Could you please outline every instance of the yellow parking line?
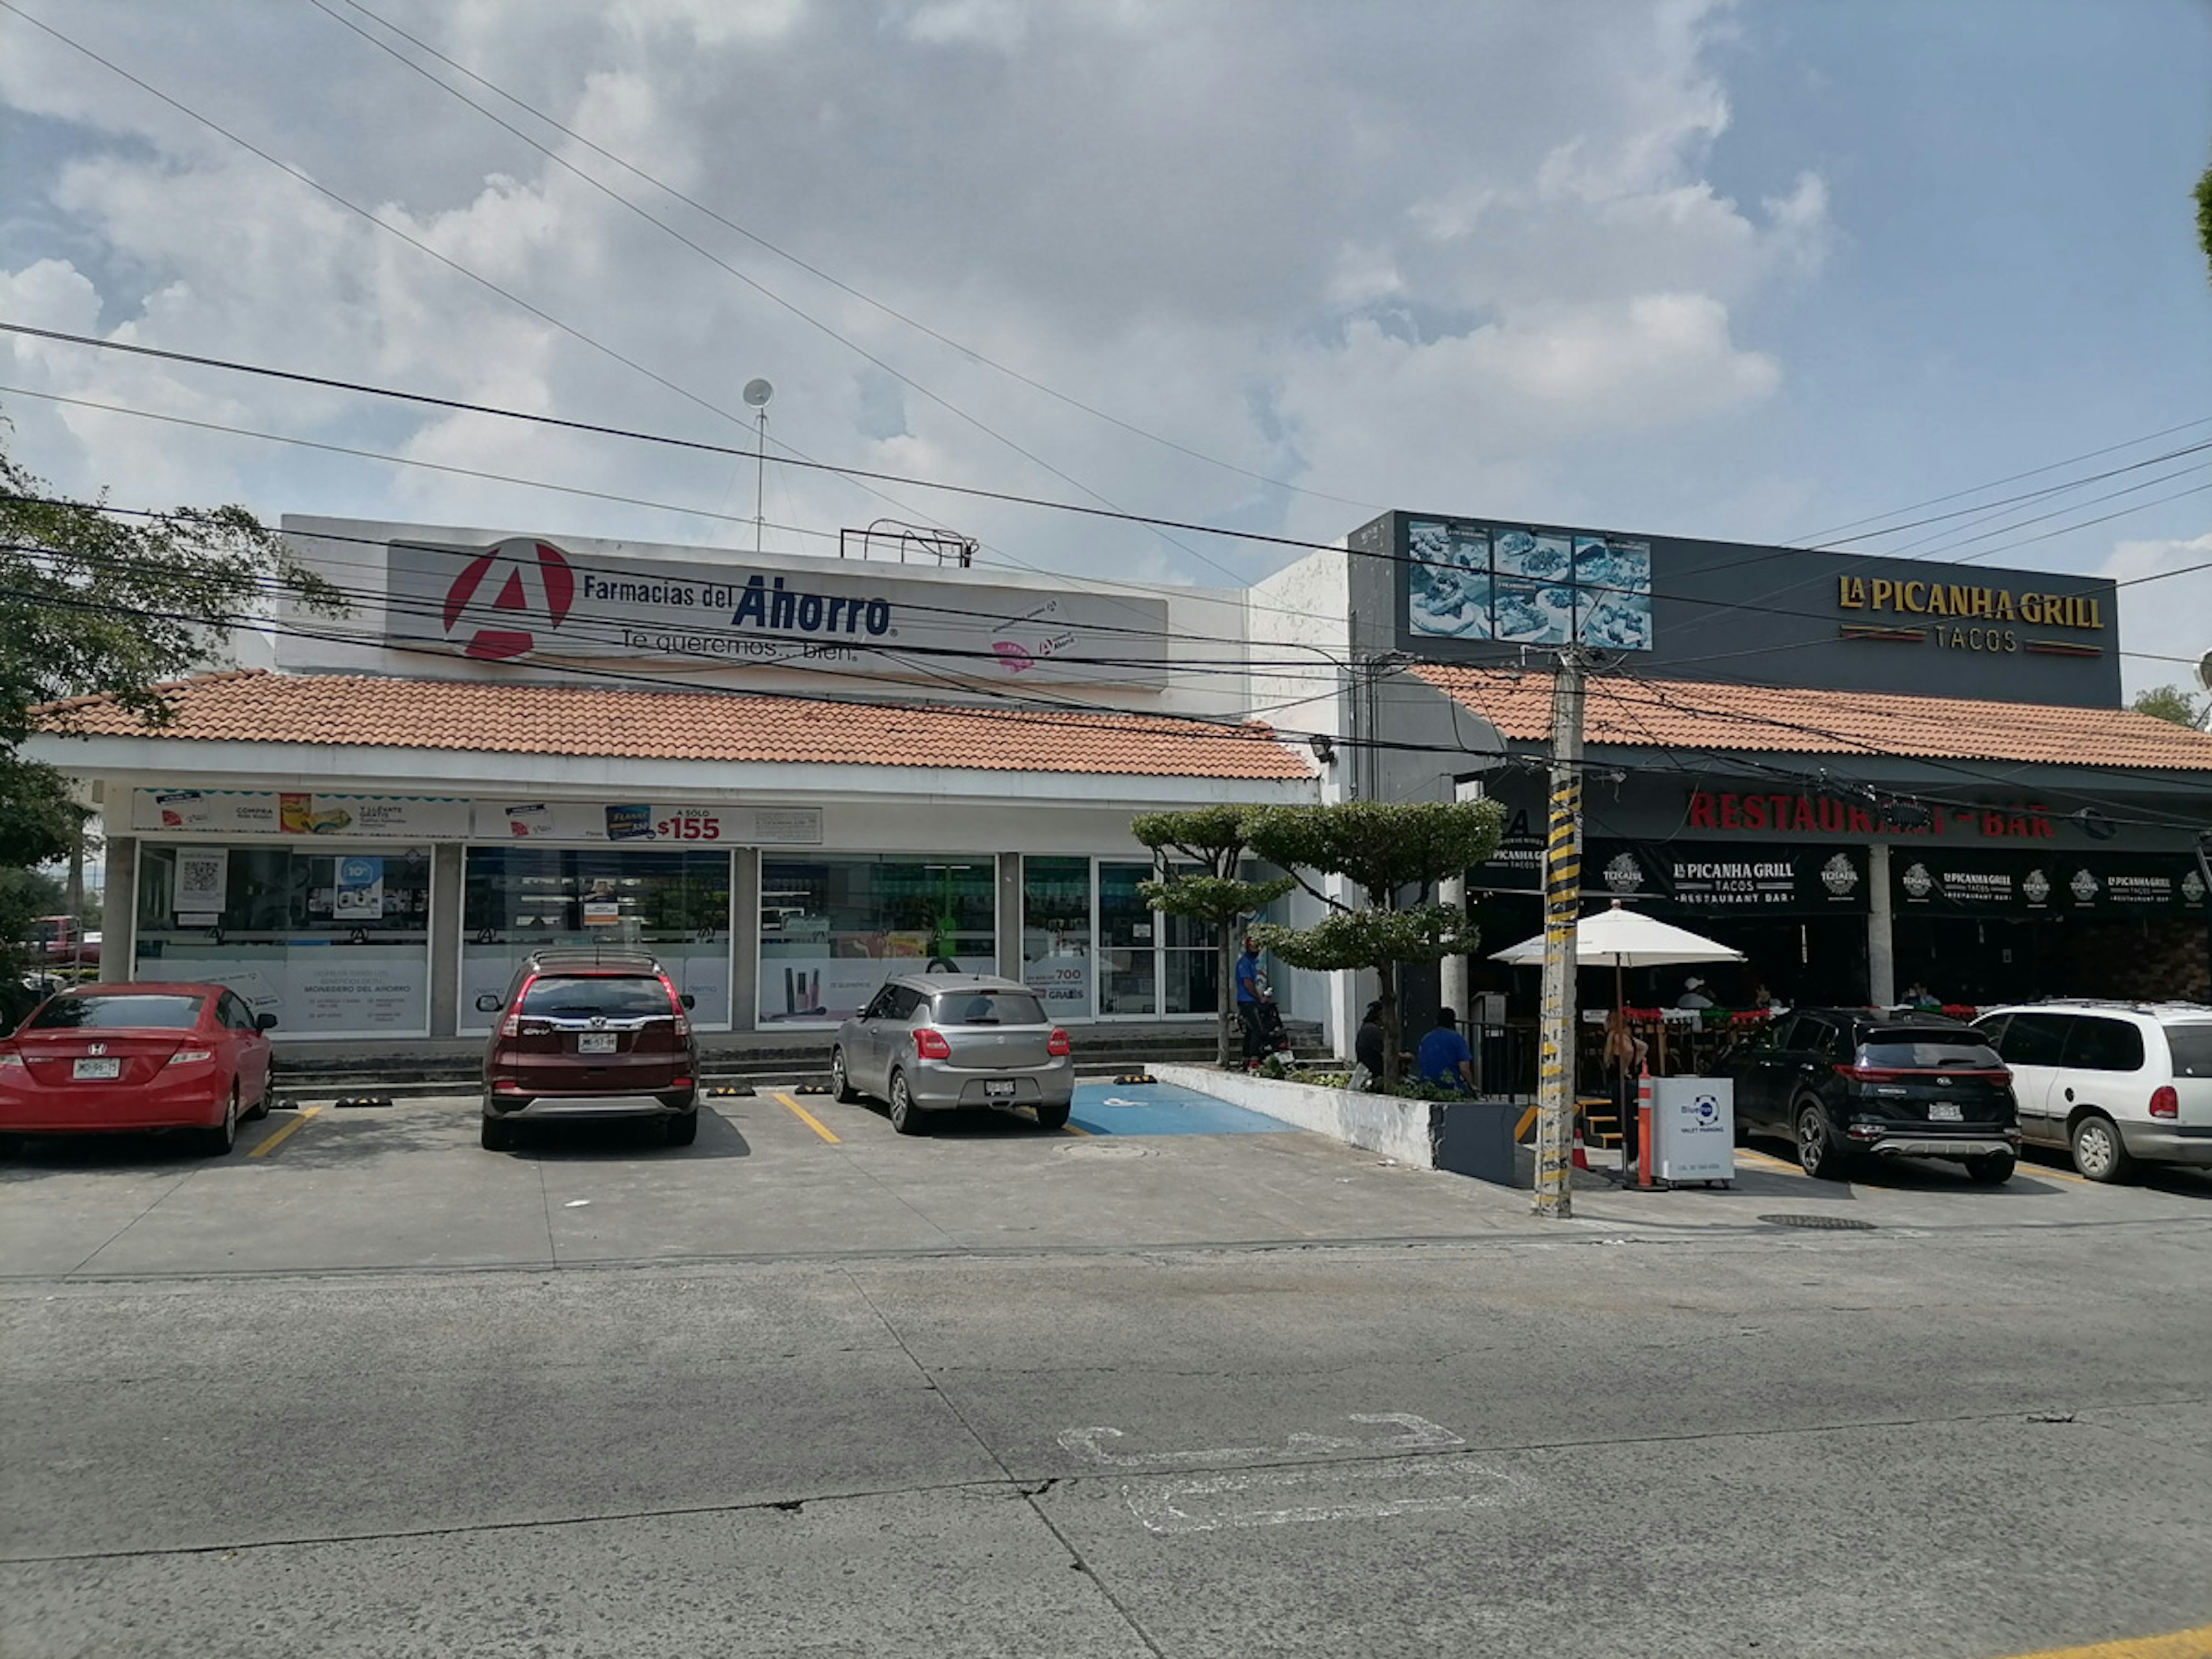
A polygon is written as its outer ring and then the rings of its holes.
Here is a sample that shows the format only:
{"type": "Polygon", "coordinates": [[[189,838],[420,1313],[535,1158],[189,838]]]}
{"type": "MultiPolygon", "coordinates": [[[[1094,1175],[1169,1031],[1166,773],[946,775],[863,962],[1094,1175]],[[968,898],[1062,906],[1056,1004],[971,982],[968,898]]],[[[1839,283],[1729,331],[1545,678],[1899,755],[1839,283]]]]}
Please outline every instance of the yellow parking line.
{"type": "Polygon", "coordinates": [[[833,1145],[841,1144],[839,1138],[787,1093],[777,1092],[772,1097],[795,1115],[824,1141],[833,1145]]]}
{"type": "Polygon", "coordinates": [[[251,1158],[263,1158],[275,1151],[284,1140],[301,1128],[308,1120],[319,1115],[322,1108],[310,1105],[301,1109],[293,1120],[282,1125],[252,1149],[247,1155],[251,1158]]]}
{"type": "Polygon", "coordinates": [[[1736,1159],[1752,1162],[1776,1170],[1790,1173],[1802,1173],[1797,1164],[1746,1147],[1740,1147],[1735,1150],[1736,1159]]]}
{"type": "Polygon", "coordinates": [[[2212,1626],[2204,1626],[2164,1635],[2122,1638],[2108,1642],[2015,1656],[2014,1659],[2212,1659],[2212,1626]]]}
{"type": "Polygon", "coordinates": [[[1091,1133],[1072,1123],[1062,1126],[1062,1133],[1089,1139],[1091,1133]]]}

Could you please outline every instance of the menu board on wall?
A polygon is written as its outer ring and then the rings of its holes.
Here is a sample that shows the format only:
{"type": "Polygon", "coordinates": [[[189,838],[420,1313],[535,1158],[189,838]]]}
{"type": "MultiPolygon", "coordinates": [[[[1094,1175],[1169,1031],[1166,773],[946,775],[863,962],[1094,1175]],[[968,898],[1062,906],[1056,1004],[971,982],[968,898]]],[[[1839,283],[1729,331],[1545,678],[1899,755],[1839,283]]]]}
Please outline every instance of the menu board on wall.
{"type": "Polygon", "coordinates": [[[559,842],[747,846],[818,845],[823,835],[821,808],[557,801],[477,802],[473,812],[474,836],[479,839],[556,841],[559,842]]]}
{"type": "Polygon", "coordinates": [[[454,799],[324,794],[307,793],[139,789],[133,792],[131,824],[136,830],[228,834],[324,836],[361,837],[460,838],[468,833],[469,803],[454,799]]]}

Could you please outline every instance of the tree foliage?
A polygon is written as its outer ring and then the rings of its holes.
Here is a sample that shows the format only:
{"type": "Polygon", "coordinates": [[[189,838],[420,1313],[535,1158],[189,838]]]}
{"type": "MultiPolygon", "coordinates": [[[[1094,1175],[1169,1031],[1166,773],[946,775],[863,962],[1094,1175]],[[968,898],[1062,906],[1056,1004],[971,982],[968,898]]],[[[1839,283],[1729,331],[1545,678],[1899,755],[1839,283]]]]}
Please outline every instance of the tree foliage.
{"type": "Polygon", "coordinates": [[[2194,191],[2197,210],[2197,228],[2200,246],[2208,262],[2208,276],[2212,276],[2212,167],[2208,167],[2197,183],[2194,191]]]}
{"type": "Polygon", "coordinates": [[[2203,711],[2199,701],[2180,687],[2169,684],[2151,689],[2139,695],[2130,706],[2134,711],[2185,726],[2194,726],[2203,711]]]}
{"type": "MultiPolygon", "coordinates": [[[[222,663],[230,632],[287,594],[327,615],[343,609],[337,592],[297,562],[284,542],[242,507],[185,507],[157,518],[125,520],[102,511],[105,501],[67,501],[5,453],[5,422],[0,422],[0,867],[33,866],[64,855],[86,816],[59,771],[22,755],[22,743],[42,724],[65,732],[68,717],[34,714],[39,706],[80,696],[107,694],[157,726],[167,712],[155,689],[161,682],[222,663]]],[[[3,953],[16,937],[12,929],[0,941],[3,953]]]]}
{"type": "Polygon", "coordinates": [[[1140,895],[1153,908],[1215,927],[1219,994],[1218,1013],[1218,1062],[1225,1068],[1231,1065],[1236,1015],[1232,984],[1237,927],[1298,884],[1288,876],[1255,882],[1241,879],[1239,873],[1249,844],[1244,825],[1253,808],[1228,805],[1139,815],[1132,822],[1133,835],[1155,853],[1191,867],[1141,884],[1140,895]]]}
{"type": "Polygon", "coordinates": [[[1408,803],[1348,801],[1325,805],[1266,808],[1251,814],[1244,826],[1254,852],[1281,867],[1350,880],[1364,894],[1364,903],[1349,903],[1310,882],[1301,881],[1331,912],[1310,928],[1263,925],[1253,930],[1265,946],[1294,966],[1319,969],[1370,969],[1377,975],[1385,1037],[1383,1082],[1395,1084],[1400,1041],[1397,979],[1401,963],[1435,961],[1474,950],[1480,936],[1462,909],[1433,902],[1436,884],[1486,860],[1495,853],[1504,827],[1504,810],[1498,802],[1408,803]]]}

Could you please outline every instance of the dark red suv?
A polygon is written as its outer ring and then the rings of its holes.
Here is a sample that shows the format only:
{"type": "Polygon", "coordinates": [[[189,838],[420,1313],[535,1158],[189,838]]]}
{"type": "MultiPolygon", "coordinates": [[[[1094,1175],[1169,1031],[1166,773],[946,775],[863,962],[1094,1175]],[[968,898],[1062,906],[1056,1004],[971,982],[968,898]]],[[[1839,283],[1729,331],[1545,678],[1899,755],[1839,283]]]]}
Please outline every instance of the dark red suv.
{"type": "Polygon", "coordinates": [[[486,1149],[509,1150],[520,1121],[661,1119],[670,1145],[690,1145],[696,1136],[697,1048],[688,1013],[694,999],[678,992],[655,958],[642,952],[586,950],[538,951],[524,959],[503,999],[481,998],[478,1009],[501,1016],[484,1052],[482,1144],[486,1149]]]}

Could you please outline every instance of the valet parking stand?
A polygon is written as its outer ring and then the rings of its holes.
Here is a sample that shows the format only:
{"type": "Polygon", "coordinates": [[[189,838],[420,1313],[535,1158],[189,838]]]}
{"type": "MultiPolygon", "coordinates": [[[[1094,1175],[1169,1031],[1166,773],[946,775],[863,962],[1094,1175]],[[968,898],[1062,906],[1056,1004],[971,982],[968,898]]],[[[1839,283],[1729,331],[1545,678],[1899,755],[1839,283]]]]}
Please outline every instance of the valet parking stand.
{"type": "Polygon", "coordinates": [[[1638,1149],[1632,1169],[1624,1162],[1624,1190],[1668,1190],[1687,1183],[1732,1188],[1734,1171],[1735,1128],[1732,1079],[1699,1077],[1654,1078],[1647,1072],[1638,1079],[1638,1149]]]}

